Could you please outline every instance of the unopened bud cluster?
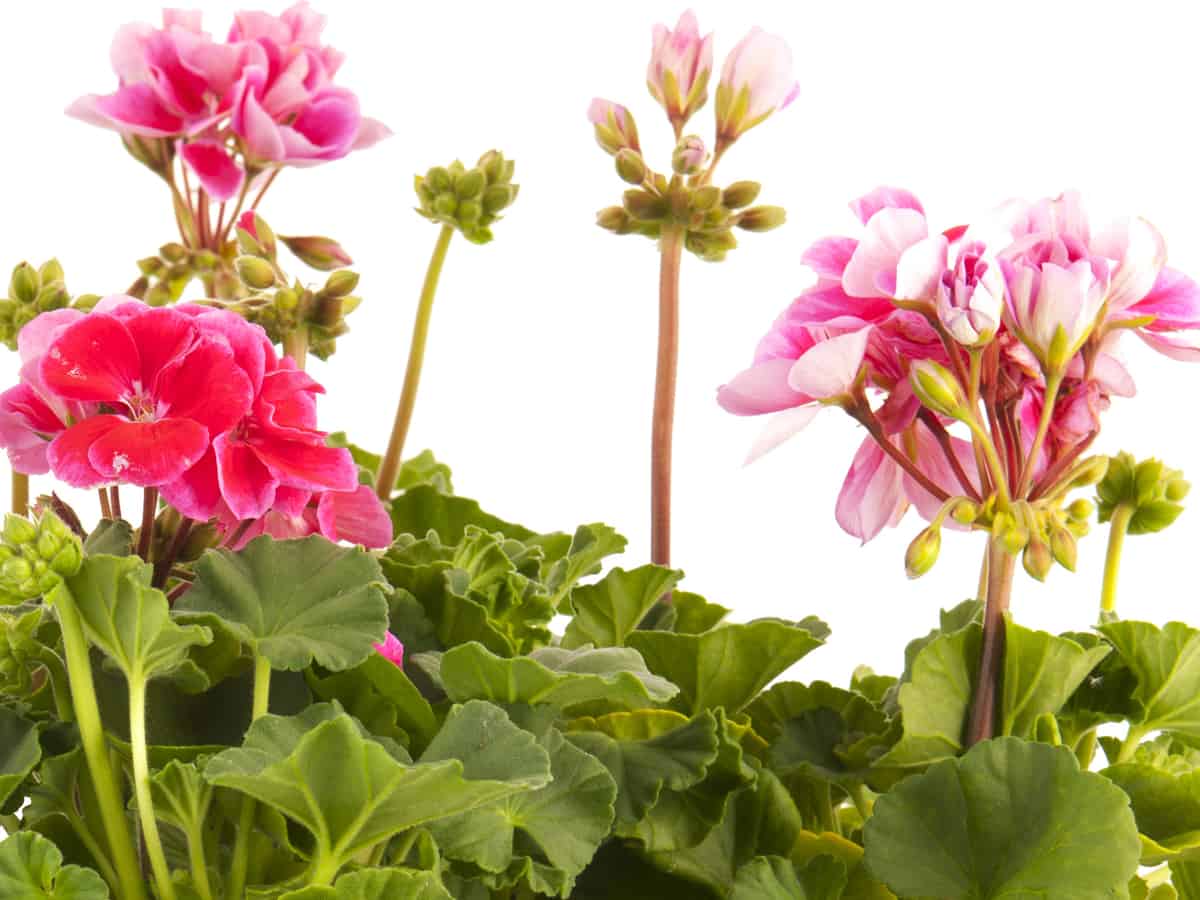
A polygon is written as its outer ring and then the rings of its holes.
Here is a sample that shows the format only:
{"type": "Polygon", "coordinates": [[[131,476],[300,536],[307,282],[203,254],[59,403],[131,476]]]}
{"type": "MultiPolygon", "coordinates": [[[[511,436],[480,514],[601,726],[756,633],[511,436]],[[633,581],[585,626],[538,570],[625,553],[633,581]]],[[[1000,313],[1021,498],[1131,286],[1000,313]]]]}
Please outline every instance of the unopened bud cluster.
{"type": "Polygon", "coordinates": [[[35,598],[48,592],[58,585],[64,577],[70,577],[78,572],[82,562],[82,548],[80,538],[53,512],[45,510],[39,518],[32,520],[9,513],[5,519],[0,542],[0,603],[10,605],[35,598]]]}
{"type": "Polygon", "coordinates": [[[415,176],[415,188],[419,202],[417,211],[426,218],[457,229],[470,241],[477,244],[489,243],[493,237],[491,226],[499,219],[502,212],[514,203],[520,187],[512,182],[515,164],[497,151],[491,150],[481,156],[473,168],[467,169],[462,162],[457,160],[448,166],[431,168],[424,176],[415,176]]]}
{"type": "Polygon", "coordinates": [[[657,239],[665,227],[683,227],[685,234],[685,248],[706,261],[720,261],[738,244],[734,229],[753,232],[768,231],[785,223],[785,210],[776,206],[752,206],[762,188],[757,182],[747,181],[736,182],[723,189],[705,182],[703,170],[708,154],[701,139],[686,135],[679,142],[672,156],[673,175],[669,177],[652,171],[638,150],[626,146],[614,154],[617,175],[625,182],[634,186],[624,192],[622,205],[607,208],[598,212],[597,221],[600,227],[618,234],[638,234],[657,239]]]}
{"type": "Polygon", "coordinates": [[[160,247],[157,254],[140,259],[137,264],[141,275],[125,292],[152,306],[166,306],[179,301],[187,285],[194,279],[200,279],[204,283],[206,295],[220,299],[235,299],[245,295],[245,290],[232,268],[232,244],[224,255],[208,249],[189,248],[179,242],[170,242],[160,247]]]}
{"type": "Polygon", "coordinates": [[[1131,512],[1128,528],[1129,534],[1143,534],[1161,531],[1173,523],[1183,511],[1182,503],[1190,489],[1190,484],[1183,477],[1180,471],[1167,467],[1159,460],[1149,459],[1138,462],[1131,454],[1123,452],[1111,458],[1105,476],[1096,487],[1100,522],[1108,522],[1119,508],[1123,507],[1131,512]]]}
{"type": "Polygon", "coordinates": [[[14,267],[9,283],[8,296],[0,301],[0,341],[14,351],[17,347],[17,340],[20,329],[41,313],[69,307],[74,307],[86,311],[91,309],[100,298],[95,295],[83,295],[72,300],[65,285],[63,269],[57,260],[53,259],[36,268],[25,261],[14,267]]]}

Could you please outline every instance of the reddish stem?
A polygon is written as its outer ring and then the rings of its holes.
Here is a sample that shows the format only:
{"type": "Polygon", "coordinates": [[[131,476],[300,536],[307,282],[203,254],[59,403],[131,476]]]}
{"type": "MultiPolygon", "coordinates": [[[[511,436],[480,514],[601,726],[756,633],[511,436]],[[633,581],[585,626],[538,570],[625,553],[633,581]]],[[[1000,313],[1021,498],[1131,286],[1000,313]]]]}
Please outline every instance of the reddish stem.
{"type": "Polygon", "coordinates": [[[984,614],[982,642],[979,668],[970,715],[965,736],[965,743],[968,748],[994,735],[998,696],[1002,681],[1005,647],[1006,614],[1010,603],[1012,582],[1016,559],[1015,555],[1009,553],[996,541],[989,544],[988,580],[987,593],[984,614]]]}
{"type": "Polygon", "coordinates": [[[143,512],[137,553],[146,562],[151,562],[151,554],[156,514],[157,510],[158,492],[157,488],[148,487],[144,489],[143,502],[143,512]]]}
{"type": "Polygon", "coordinates": [[[865,402],[861,402],[857,406],[847,409],[848,413],[862,424],[880,447],[908,474],[928,492],[941,502],[949,499],[949,494],[943,489],[933,482],[916,466],[917,465],[888,439],[880,423],[865,402]]]}
{"type": "Polygon", "coordinates": [[[112,485],[109,489],[111,507],[113,518],[118,520],[122,519],[122,513],[119,489],[118,485],[112,485]]]}
{"type": "Polygon", "coordinates": [[[940,446],[947,461],[954,472],[961,486],[969,497],[977,503],[981,500],[980,494],[975,488],[954,451],[952,439],[945,427],[938,420],[936,414],[927,409],[923,408],[918,415],[922,422],[935,438],[940,446]]]}
{"type": "Polygon", "coordinates": [[[1099,430],[1093,430],[1073,445],[1071,449],[1052,464],[1043,475],[1030,494],[1030,500],[1036,500],[1053,487],[1063,475],[1091,445],[1098,435],[1099,430]]]}
{"type": "Polygon", "coordinates": [[[181,522],[167,551],[155,563],[152,585],[160,588],[165,585],[175,562],[185,545],[194,525],[194,520],[185,517],[181,522]]]}

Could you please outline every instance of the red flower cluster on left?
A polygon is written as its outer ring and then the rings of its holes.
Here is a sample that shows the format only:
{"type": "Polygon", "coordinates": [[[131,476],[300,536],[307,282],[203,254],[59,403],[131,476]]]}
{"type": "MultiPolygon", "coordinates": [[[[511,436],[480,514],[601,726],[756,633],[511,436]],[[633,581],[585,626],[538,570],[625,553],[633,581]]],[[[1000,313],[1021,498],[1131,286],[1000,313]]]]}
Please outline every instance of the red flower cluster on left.
{"type": "Polygon", "coordinates": [[[315,397],[323,388],[286,358],[279,358],[263,330],[230,312],[193,304],[158,309],[120,294],[102,301],[90,315],[67,309],[40,316],[20,333],[21,383],[0,395],[0,440],[16,470],[34,475],[50,471],[63,482],[83,489],[118,483],[154,488],[185,516],[200,520],[216,518],[226,525],[304,509],[311,503],[330,513],[308,517],[312,531],[377,547],[391,540],[391,524],[381,504],[363,508],[356,467],[348,451],[327,446],[325,433],[317,429],[315,397]]]}

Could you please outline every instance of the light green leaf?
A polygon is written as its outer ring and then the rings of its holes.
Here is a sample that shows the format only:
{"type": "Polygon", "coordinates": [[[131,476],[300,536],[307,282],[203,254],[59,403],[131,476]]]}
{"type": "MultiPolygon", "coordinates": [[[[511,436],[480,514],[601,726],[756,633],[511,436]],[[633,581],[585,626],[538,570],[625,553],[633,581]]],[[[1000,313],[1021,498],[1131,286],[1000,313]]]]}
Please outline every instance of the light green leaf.
{"type": "MultiPolygon", "coordinates": [[[[446,494],[453,494],[450,468],[436,459],[431,450],[427,449],[401,463],[394,490],[402,490],[421,485],[428,485],[446,494]]],[[[382,460],[381,456],[352,443],[345,432],[336,432],[328,435],[325,442],[330,446],[348,449],[354,461],[360,468],[360,482],[375,486],[377,470],[382,460]]]]}
{"type": "Polygon", "coordinates": [[[575,614],[564,635],[562,646],[569,649],[589,644],[599,647],[623,647],[626,640],[662,595],[672,589],[682,576],[682,572],[652,565],[646,565],[633,570],[613,569],[600,582],[576,588],[570,597],[575,614]]]}
{"type": "Polygon", "coordinates": [[[1171,882],[1178,892],[1179,900],[1200,900],[1200,861],[1177,861],[1170,864],[1171,882]]]}
{"type": "MultiPolygon", "coordinates": [[[[269,715],[256,720],[248,731],[243,747],[225,751],[210,760],[203,774],[211,784],[237,789],[273,807],[311,832],[316,840],[316,859],[338,868],[356,854],[404,830],[482,806],[499,799],[544,785],[550,776],[545,755],[533,760],[532,754],[513,755],[502,780],[468,778],[464,762],[454,759],[405,766],[378,741],[364,737],[353,718],[340,713],[295,737],[300,728],[296,722],[269,715]]],[[[502,761],[475,760],[471,770],[501,771],[502,761]]],[[[471,717],[478,706],[482,717],[491,713],[483,703],[467,709],[462,715],[471,717]]]]}
{"type": "Polygon", "coordinates": [[[1139,746],[1131,762],[1119,762],[1101,772],[1128,795],[1143,841],[1142,860],[1144,865],[1153,865],[1183,856],[1200,858],[1200,771],[1196,767],[1197,752],[1164,735],[1153,742],[1139,746]]]}
{"type": "Polygon", "coordinates": [[[547,755],[532,735],[512,722],[504,710],[492,704],[474,700],[450,709],[441,729],[420,758],[422,765],[454,760],[461,763],[463,777],[472,780],[511,780],[515,773],[527,773],[527,780],[533,782],[540,773],[544,773],[549,763],[547,755]]]}
{"type": "Polygon", "coordinates": [[[1171,622],[1161,628],[1148,623],[1132,621],[1119,621],[1100,626],[1100,630],[1109,640],[1136,677],[1137,686],[1133,696],[1138,706],[1135,722],[1139,730],[1146,732],[1161,729],[1200,738],[1200,632],[1180,622],[1171,622]]]}
{"type": "Polygon", "coordinates": [[[0,707],[0,806],[6,802],[40,762],[42,754],[36,725],[28,721],[7,707],[0,707]]]}
{"type": "Polygon", "coordinates": [[[617,787],[609,773],[597,759],[567,742],[557,730],[549,729],[540,741],[550,757],[552,781],[539,789],[507,797],[485,807],[432,823],[429,828],[445,856],[474,864],[497,877],[489,880],[505,886],[524,881],[537,893],[568,898],[579,874],[587,866],[602,841],[608,836],[612,824],[617,787]]]}
{"type": "Polygon", "coordinates": [[[105,555],[124,557],[132,554],[134,532],[132,526],[124,520],[102,519],[95,529],[88,535],[83,544],[83,549],[86,556],[105,555]]]}
{"type": "Polygon", "coordinates": [[[202,830],[212,802],[214,790],[204,779],[197,765],[175,760],[151,775],[151,795],[156,817],[173,825],[188,834],[198,834],[202,830]]]}
{"type": "Polygon", "coordinates": [[[347,874],[338,878],[333,887],[310,887],[284,894],[279,900],[454,900],[440,883],[436,873],[411,869],[386,868],[365,870],[347,874]]]}
{"type": "Polygon", "coordinates": [[[396,535],[410,534],[422,539],[431,530],[436,532],[444,544],[455,545],[463,538],[467,525],[474,525],[489,533],[499,532],[510,538],[527,541],[537,536],[535,532],[514,523],[507,522],[482,511],[477,501],[462,497],[446,495],[430,485],[418,485],[391,499],[391,515],[396,535]]]}
{"type": "Polygon", "coordinates": [[[707,710],[690,720],[673,711],[644,709],[625,713],[615,713],[595,719],[585,718],[571,722],[566,736],[574,745],[596,757],[609,771],[617,785],[616,822],[618,827],[635,825],[658,802],[663,790],[683,791],[699,783],[717,758],[719,746],[717,719],[707,710]]]}
{"type": "Polygon", "coordinates": [[[960,630],[937,635],[918,650],[912,662],[910,679],[900,685],[898,696],[904,732],[899,742],[876,762],[879,767],[915,767],[958,755],[963,749],[963,730],[970,705],[978,662],[981,628],[973,624],[960,630]]]}
{"type": "Polygon", "coordinates": [[[627,540],[610,527],[601,523],[595,523],[577,528],[565,555],[546,566],[542,580],[551,594],[551,603],[557,609],[576,583],[582,578],[599,571],[603,559],[609,556],[622,553],[627,545],[627,540]]]}
{"type": "Polygon", "coordinates": [[[1087,649],[1070,639],[1021,627],[1009,619],[1006,624],[1003,690],[1001,701],[1001,734],[1032,739],[1036,720],[1040,715],[1057,713],[1089,674],[1110,652],[1110,647],[1099,645],[1087,649]]]}
{"type": "Polygon", "coordinates": [[[240,551],[216,550],[207,552],[196,565],[197,580],[176,604],[177,611],[214,616],[222,626],[271,662],[273,669],[300,670],[315,662],[334,672],[361,664],[373,653],[373,645],[382,641],[387,627],[387,604],[381,585],[382,577],[377,560],[360,548],[344,548],[316,535],[299,540],[277,541],[265,535],[255,539],[240,551]]]}
{"type": "Polygon", "coordinates": [[[149,585],[153,569],[138,558],[97,555],[85,559],[78,573],[55,590],[69,590],[77,607],[88,639],[113,661],[131,683],[149,680],[185,667],[188,675],[208,679],[187,660],[190,648],[211,644],[213,632],[200,625],[181,625],[173,619],[166,595],[149,585]]]}
{"type": "Polygon", "coordinates": [[[671,609],[674,614],[674,620],[669,630],[682,634],[701,634],[714,628],[731,612],[728,608],[709,602],[700,595],[684,591],[674,591],[671,600],[671,609]]]}
{"type": "Polygon", "coordinates": [[[795,865],[789,860],[778,856],[759,856],[740,868],[737,873],[729,900],[839,900],[843,895],[847,882],[846,865],[831,857],[820,857],[808,864],[802,872],[798,873],[795,865]]]}
{"type": "Polygon", "coordinates": [[[680,634],[656,631],[635,632],[628,637],[628,645],[641,653],[651,671],[677,685],[680,692],[673,705],[682,712],[691,715],[706,709],[721,707],[731,716],[736,714],[775,678],[823,642],[808,630],[780,620],[761,619],[745,624],[728,624],[701,634],[680,634]]]}
{"type": "Polygon", "coordinates": [[[628,648],[576,649],[542,648],[525,657],[502,659],[475,642],[448,650],[441,659],[440,677],[450,700],[484,699],[503,704],[549,704],[565,711],[586,704],[603,704],[615,709],[634,709],[669,700],[676,692],[675,686],[650,672],[638,652],[628,648]]]}
{"type": "Polygon", "coordinates": [[[23,831],[0,842],[0,896],[10,900],[106,900],[109,896],[108,887],[97,872],[75,865],[62,866],[62,854],[54,844],[39,834],[23,831]]]}
{"type": "Polygon", "coordinates": [[[879,798],[865,827],[866,865],[899,896],[986,899],[1005,897],[1052,897],[1056,900],[1101,900],[1124,888],[1137,871],[1139,845],[1136,826],[1125,794],[1101,776],[1081,771],[1074,756],[1067,749],[1007,737],[978,744],[960,759],[940,762],[879,798]]]}

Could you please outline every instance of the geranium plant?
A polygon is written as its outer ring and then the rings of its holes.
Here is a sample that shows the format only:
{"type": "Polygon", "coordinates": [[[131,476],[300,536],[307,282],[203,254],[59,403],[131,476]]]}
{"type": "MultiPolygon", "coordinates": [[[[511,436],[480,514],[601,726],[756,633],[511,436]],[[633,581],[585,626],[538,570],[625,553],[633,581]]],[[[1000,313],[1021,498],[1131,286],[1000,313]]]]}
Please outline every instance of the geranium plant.
{"type": "Polygon", "coordinates": [[[483,244],[517,196],[513,163],[495,150],[417,177],[417,211],[440,229],[421,291],[391,442],[381,455],[321,429],[307,355],[332,355],[359,301],[347,251],[326,236],[277,237],[258,205],[283,169],[338,159],[388,134],[334,78],[341,56],[321,42],[323,19],[302,3],[279,15],[240,13],[223,41],[204,33],[198,15],[167,12],[162,27],[126,26],[113,44],[118,91],[73,103],[72,114],[118,132],[126,148],[165,182],[179,230],[123,294],[71,295],[58,262],[16,266],[0,316],[4,341],[20,355],[20,381],[0,395],[0,439],[14,471],[13,505],[0,537],[0,897],[65,900],[664,898],[1200,898],[1200,629],[1120,619],[1116,597],[1123,541],[1170,526],[1189,488],[1181,473],[1155,460],[1091,452],[1111,397],[1133,394],[1119,345],[1136,336],[1175,360],[1200,356],[1200,286],[1167,264],[1163,237],[1141,218],[1093,229],[1077,195],[1000,205],[969,224],[933,231],[913,194],[883,187],[852,203],[862,235],[819,239],[802,257],[817,277],[773,324],[750,365],[717,392],[730,413],[771,416],[752,459],[797,433],[824,407],[840,408],[866,431],[836,505],[839,525],[867,541],[913,509],[925,520],[904,561],[914,579],[936,564],[944,527],[980,534],[981,575],[930,632],[909,642],[895,676],[860,667],[847,686],[779,679],[831,637],[820,618],[727,621],[730,610],[682,588],[670,561],[670,466],[682,250],[716,261],[736,245],[733,232],[782,225],[781,209],[755,205],[757,183],[713,184],[714,166],[742,134],[791,102],[797,93],[786,43],[755,29],[729,52],[716,87],[714,150],[684,128],[707,101],[715,45],[690,14],[654,30],[648,84],[676,138],[668,175],[648,167],[628,108],[595,100],[588,117],[629,190],[598,224],[655,239],[663,260],[652,466],[652,564],[605,568],[627,541],[603,523],[548,533],[499,518],[453,490],[450,469],[430,452],[404,457],[439,275],[455,232],[483,244]],[[1020,578],[1076,567],[1076,547],[1097,520],[1109,528],[1098,620],[1060,636],[1014,622],[1008,601],[1020,578]],[[315,286],[285,273],[280,244],[326,280],[315,286]],[[96,496],[98,521],[78,498],[96,496]]]}

